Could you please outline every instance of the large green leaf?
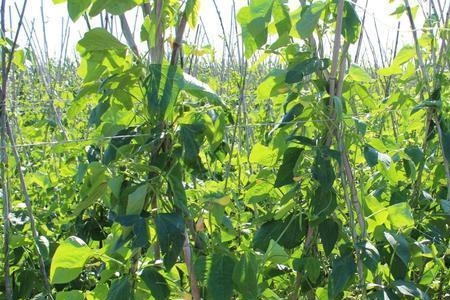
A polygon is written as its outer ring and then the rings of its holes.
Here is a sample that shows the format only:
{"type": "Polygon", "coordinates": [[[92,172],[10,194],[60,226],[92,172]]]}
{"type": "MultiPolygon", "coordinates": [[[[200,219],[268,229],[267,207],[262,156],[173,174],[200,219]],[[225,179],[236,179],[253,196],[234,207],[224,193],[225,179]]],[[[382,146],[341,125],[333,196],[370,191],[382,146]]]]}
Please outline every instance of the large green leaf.
{"type": "Polygon", "coordinates": [[[252,149],[249,157],[249,161],[254,164],[258,164],[264,166],[272,166],[276,163],[277,153],[276,149],[271,148],[258,143],[254,145],[252,149]]]}
{"type": "Polygon", "coordinates": [[[321,270],[321,266],[320,262],[317,258],[313,257],[303,257],[299,259],[295,259],[293,262],[293,267],[295,271],[299,272],[305,276],[310,282],[315,283],[316,283],[320,276],[321,270]]]}
{"type": "Polygon", "coordinates": [[[208,299],[215,300],[227,300],[231,299],[233,291],[233,273],[235,262],[231,256],[224,254],[215,253],[212,258],[212,263],[208,275],[207,283],[208,295],[208,299]]]}
{"type": "Polygon", "coordinates": [[[405,296],[408,296],[421,299],[422,300],[426,300],[430,299],[428,295],[418,288],[413,282],[409,282],[401,280],[396,280],[398,281],[394,281],[391,285],[401,294],[405,296]]]}
{"type": "Polygon", "coordinates": [[[250,252],[246,252],[241,257],[238,263],[235,265],[233,273],[233,279],[234,287],[243,295],[244,299],[252,300],[258,298],[258,282],[257,278],[258,272],[258,264],[256,258],[254,254],[250,252]]]}
{"type": "Polygon", "coordinates": [[[111,14],[116,15],[120,15],[142,3],[142,0],[95,0],[89,12],[89,16],[93,17],[99,14],[103,10],[111,14]]]}
{"type": "Polygon", "coordinates": [[[111,285],[107,296],[106,300],[132,300],[134,299],[133,294],[132,287],[129,279],[128,276],[124,276],[119,279],[114,280],[111,285]]]}
{"type": "Polygon", "coordinates": [[[335,178],[335,174],[331,162],[330,158],[325,156],[324,153],[318,152],[315,159],[314,164],[312,168],[312,173],[313,177],[320,185],[322,187],[326,189],[331,189],[333,185],[335,178]]]}
{"type": "MultiPolygon", "coordinates": [[[[442,132],[443,130],[442,138],[442,142],[444,155],[448,162],[449,160],[450,162],[450,131],[445,124],[441,124],[442,132]]],[[[443,123],[445,122],[440,122],[443,123]]]]}
{"type": "Polygon", "coordinates": [[[329,188],[321,187],[317,188],[311,201],[311,206],[312,212],[316,218],[320,218],[321,219],[326,217],[332,213],[336,208],[337,206],[336,193],[333,189],[329,188]]]}
{"type": "Polygon", "coordinates": [[[114,36],[104,29],[100,28],[95,28],[85,33],[82,39],[78,42],[77,49],[81,52],[101,51],[108,50],[123,50],[127,48],[127,46],[123,44],[118,40],[114,36]]]}
{"type": "Polygon", "coordinates": [[[156,268],[152,267],[147,267],[142,271],[141,276],[142,279],[151,292],[153,297],[157,300],[162,300],[169,299],[170,295],[170,290],[167,282],[165,278],[160,274],[156,268]]]}
{"type": "Polygon", "coordinates": [[[410,228],[414,226],[414,220],[412,210],[408,203],[404,202],[402,202],[389,206],[387,209],[388,213],[388,217],[390,221],[393,228],[395,229],[410,228]]]}
{"type": "Polygon", "coordinates": [[[326,256],[330,255],[338,239],[339,233],[339,225],[335,221],[331,219],[328,219],[320,223],[319,228],[319,232],[320,236],[324,249],[326,256]]]}
{"type": "Polygon", "coordinates": [[[252,0],[249,6],[243,7],[239,12],[237,18],[242,28],[242,35],[245,47],[245,55],[248,59],[253,55],[255,51],[266,44],[268,36],[268,25],[271,19],[271,14],[274,0],[252,0]]]}
{"type": "Polygon", "coordinates": [[[366,144],[364,148],[364,156],[369,166],[372,167],[377,166],[378,162],[382,162],[386,167],[389,167],[392,161],[392,160],[389,155],[380,152],[373,147],[370,147],[372,146],[366,144]]]}
{"type": "Polygon", "coordinates": [[[58,292],[56,295],[56,300],[84,300],[84,296],[82,291],[76,290],[71,290],[73,291],[68,291],[58,292]]]}
{"type": "Polygon", "coordinates": [[[139,186],[135,191],[128,196],[128,202],[126,210],[126,214],[129,215],[140,215],[144,206],[148,188],[148,184],[144,184],[144,185],[139,186]]]}
{"type": "Polygon", "coordinates": [[[253,238],[253,248],[259,250],[266,251],[271,240],[275,240],[282,246],[287,249],[292,249],[300,245],[306,233],[307,227],[307,223],[306,216],[291,215],[284,220],[270,221],[263,224],[256,232],[253,238]]]}
{"type": "Polygon", "coordinates": [[[361,22],[358,15],[355,10],[352,3],[349,1],[345,1],[344,8],[344,12],[342,28],[342,34],[347,42],[354,43],[358,41],[361,28],[361,22]]]}
{"type": "Polygon", "coordinates": [[[380,260],[380,255],[377,248],[372,244],[368,241],[364,241],[357,244],[358,249],[360,249],[362,253],[362,257],[364,265],[375,274],[378,264],[380,260]]]}
{"type": "Polygon", "coordinates": [[[173,267],[176,262],[178,257],[180,254],[184,244],[185,240],[185,232],[184,219],[179,215],[171,213],[165,213],[161,214],[158,214],[155,220],[157,236],[160,243],[161,251],[163,255],[164,264],[167,270],[169,270],[173,267]]]}
{"type": "Polygon", "coordinates": [[[175,66],[153,64],[149,66],[149,75],[146,80],[145,83],[147,102],[147,107],[149,114],[157,120],[161,121],[164,120],[171,120],[173,115],[173,110],[180,91],[184,86],[183,74],[179,68],[175,66]]]}
{"type": "Polygon", "coordinates": [[[302,148],[292,147],[286,150],[283,157],[283,162],[278,171],[276,179],[274,186],[279,187],[290,184],[294,182],[294,168],[303,150],[302,148]]]}
{"type": "Polygon", "coordinates": [[[287,84],[297,83],[302,81],[304,77],[312,74],[315,72],[323,70],[329,68],[330,61],[327,59],[310,58],[302,61],[292,66],[290,66],[285,80],[287,84]]]}
{"type": "Polygon", "coordinates": [[[74,236],[67,238],[64,242],[63,241],[56,250],[53,256],[50,269],[50,280],[52,284],[60,284],[67,283],[75,279],[80,275],[87,260],[96,253],[80,239],[74,236]]]}
{"type": "Polygon", "coordinates": [[[192,95],[198,98],[203,98],[207,99],[210,104],[217,105],[226,108],[226,104],[222,100],[215,91],[212,90],[210,86],[194,77],[184,72],[183,77],[184,82],[183,86],[183,90],[192,95]]]}
{"type": "Polygon", "coordinates": [[[287,2],[289,2],[286,0],[275,0],[273,6],[272,14],[277,32],[280,38],[288,35],[291,29],[292,23],[291,25],[291,20],[289,14],[289,7],[287,2]]]}
{"type": "Polygon", "coordinates": [[[68,0],[67,3],[68,10],[70,18],[71,18],[74,22],[78,20],[81,15],[88,9],[91,4],[91,0],[68,0]]]}
{"type": "Polygon", "coordinates": [[[300,20],[296,23],[296,28],[301,38],[305,39],[310,37],[313,32],[317,27],[321,14],[326,7],[328,3],[320,1],[316,1],[309,5],[302,8],[301,16],[300,20]]]}
{"type": "Polygon", "coordinates": [[[356,82],[370,82],[372,81],[372,77],[361,67],[357,65],[353,64],[350,69],[349,71],[348,78],[356,82]]]}
{"type": "Polygon", "coordinates": [[[328,286],[328,293],[329,299],[337,299],[339,294],[344,290],[354,276],[356,271],[356,266],[352,254],[348,254],[344,256],[335,258],[332,263],[332,269],[328,286]]]}
{"type": "Polygon", "coordinates": [[[289,255],[288,255],[283,247],[279,245],[276,241],[272,240],[270,240],[270,242],[265,254],[265,257],[266,261],[270,262],[273,264],[281,264],[286,263],[287,260],[289,260],[289,255]]]}
{"type": "Polygon", "coordinates": [[[114,161],[115,160],[117,156],[117,152],[120,147],[130,144],[132,140],[134,135],[136,134],[135,129],[130,127],[119,131],[114,136],[111,140],[103,155],[102,162],[103,164],[107,165],[114,161]]]}
{"type": "Polygon", "coordinates": [[[173,201],[174,205],[180,209],[185,212],[187,211],[187,199],[185,189],[183,183],[183,169],[180,163],[177,162],[173,167],[171,167],[170,171],[167,175],[167,180],[170,185],[171,190],[173,195],[173,201]]]}
{"type": "Polygon", "coordinates": [[[394,253],[400,258],[403,263],[407,266],[410,260],[411,256],[410,250],[409,248],[409,244],[405,237],[401,234],[386,231],[384,234],[386,239],[389,243],[393,249],[394,253]]]}
{"type": "Polygon", "coordinates": [[[188,22],[191,28],[194,29],[197,24],[199,18],[200,6],[200,0],[187,0],[185,12],[186,11],[188,22]]]}

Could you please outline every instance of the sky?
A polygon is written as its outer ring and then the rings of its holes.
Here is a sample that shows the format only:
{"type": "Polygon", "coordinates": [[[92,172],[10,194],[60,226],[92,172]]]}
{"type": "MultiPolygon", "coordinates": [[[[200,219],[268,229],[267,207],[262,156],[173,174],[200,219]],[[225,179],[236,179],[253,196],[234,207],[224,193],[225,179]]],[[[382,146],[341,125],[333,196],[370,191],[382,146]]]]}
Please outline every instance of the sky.
{"type": "MultiPolygon", "coordinates": [[[[53,4],[52,0],[29,0],[25,18],[30,33],[33,22],[35,30],[34,36],[36,41],[35,44],[43,42],[43,29],[41,14],[41,5],[44,16],[45,28],[47,36],[49,53],[52,56],[58,55],[60,47],[62,27],[68,20],[67,9],[66,4],[53,4]]],[[[377,45],[375,22],[380,36],[380,42],[383,47],[393,44],[393,40],[395,40],[398,20],[393,16],[389,16],[403,0],[368,0],[367,15],[367,34],[373,38],[377,45]]],[[[222,32],[216,10],[215,9],[212,0],[201,0],[201,8],[200,17],[205,25],[206,30],[212,44],[217,48],[222,49],[222,32]]],[[[82,18],[75,23],[69,21],[70,30],[69,43],[69,51],[68,55],[75,55],[75,47],[76,43],[87,30],[84,20],[82,18]]],[[[232,0],[216,0],[218,5],[224,22],[225,28],[229,28],[232,0]]],[[[401,44],[409,43],[412,37],[410,32],[408,32],[408,23],[405,17],[402,21],[402,31],[400,31],[400,36],[401,44]]],[[[7,1],[11,3],[11,11],[13,20],[17,19],[17,12],[15,5],[21,7],[23,0],[7,1]]],[[[362,15],[365,0],[359,0],[357,7],[357,11],[362,15]]],[[[128,14],[127,16],[131,27],[133,27],[134,14],[128,14]]],[[[26,32],[22,32],[20,39],[23,44],[27,39],[26,32]]],[[[238,7],[244,6],[247,0],[236,0],[238,7]]],[[[298,1],[294,0],[290,0],[291,7],[295,7],[298,1]]],[[[136,40],[139,40],[139,27],[136,30],[136,40]]],[[[412,6],[416,0],[410,0],[412,6]]]]}

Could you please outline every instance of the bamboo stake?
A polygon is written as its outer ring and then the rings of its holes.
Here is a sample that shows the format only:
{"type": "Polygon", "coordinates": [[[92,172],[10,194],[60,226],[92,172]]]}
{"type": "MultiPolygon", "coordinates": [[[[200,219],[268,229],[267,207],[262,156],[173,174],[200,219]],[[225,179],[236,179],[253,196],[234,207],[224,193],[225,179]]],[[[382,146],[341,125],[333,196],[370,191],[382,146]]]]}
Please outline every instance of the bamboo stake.
{"type": "MultiPolygon", "coordinates": [[[[0,171],[3,199],[4,235],[4,264],[5,290],[5,296],[7,300],[12,300],[13,298],[9,260],[10,229],[9,214],[10,203],[9,196],[9,191],[6,179],[6,174],[8,167],[8,155],[6,147],[7,132],[6,131],[6,118],[7,114],[6,107],[6,95],[4,92],[6,88],[6,51],[5,47],[2,47],[1,63],[2,83],[2,88],[0,92],[0,111],[1,143],[2,148],[1,153],[1,166],[0,171]]],[[[1,9],[1,33],[2,39],[6,37],[5,15],[6,1],[2,0],[1,9]]]]}
{"type": "MultiPolygon", "coordinates": [[[[338,4],[338,17],[337,17],[332,60],[332,66],[330,76],[330,102],[329,106],[333,107],[334,96],[341,97],[342,95],[342,87],[344,79],[346,54],[350,45],[345,42],[343,49],[343,56],[341,62],[341,70],[339,80],[339,82],[336,82],[336,78],[339,62],[339,57],[341,45],[342,21],[343,17],[344,1],[340,0],[338,4]],[[338,88],[336,92],[336,84],[338,88]]],[[[350,188],[351,202],[356,213],[360,229],[361,229],[361,236],[364,240],[366,234],[365,221],[359,200],[353,173],[348,155],[348,151],[346,148],[342,137],[338,130],[335,131],[334,126],[331,127],[330,132],[336,131],[336,136],[341,154],[341,164],[345,172],[340,176],[344,179],[344,174],[346,178],[343,183],[347,182],[350,188]]],[[[357,259],[358,271],[363,298],[367,297],[366,296],[365,275],[361,255],[355,244],[355,251],[357,259]]],[[[356,232],[355,223],[351,222],[350,226],[355,233],[356,232]]],[[[348,214],[353,215],[353,210],[350,206],[348,214]]],[[[331,135],[326,144],[331,145],[331,135]]],[[[335,113],[333,110],[332,120],[335,120],[335,113]]],[[[350,199],[345,199],[350,203],[350,199]]],[[[353,216],[349,219],[352,220],[353,216]]]]}
{"type": "MultiPolygon", "coordinates": [[[[408,0],[404,0],[405,7],[410,23],[414,40],[416,51],[418,58],[419,65],[425,82],[425,86],[429,95],[430,93],[430,86],[431,82],[425,65],[423,59],[417,35],[416,27],[414,21],[411,10],[408,0]]],[[[426,129],[427,127],[426,135],[428,135],[428,131],[429,125],[432,119],[434,119],[437,126],[440,143],[441,148],[443,155],[444,166],[447,182],[447,199],[450,199],[450,165],[448,160],[445,154],[443,133],[442,129],[440,125],[440,121],[435,110],[433,109],[428,109],[427,116],[427,122],[426,129]]],[[[427,143],[427,138],[426,136],[424,143],[427,143]]],[[[416,186],[417,190],[420,187],[416,186]]]]}

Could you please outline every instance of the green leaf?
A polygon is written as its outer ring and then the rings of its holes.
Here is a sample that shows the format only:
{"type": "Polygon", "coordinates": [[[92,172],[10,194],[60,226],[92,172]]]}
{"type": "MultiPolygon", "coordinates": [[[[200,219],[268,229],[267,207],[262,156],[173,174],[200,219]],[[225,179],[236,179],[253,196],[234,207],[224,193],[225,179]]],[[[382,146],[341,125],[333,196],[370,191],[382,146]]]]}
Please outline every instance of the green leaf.
{"type": "Polygon", "coordinates": [[[325,156],[324,153],[318,152],[315,159],[314,164],[312,168],[312,173],[313,177],[321,186],[326,189],[331,189],[333,185],[335,178],[335,174],[331,163],[330,158],[325,156]]]}
{"type": "Polygon", "coordinates": [[[133,138],[132,136],[136,133],[135,128],[130,127],[125,129],[121,130],[115,134],[113,140],[112,138],[110,142],[103,155],[102,162],[105,165],[107,165],[114,161],[117,157],[117,152],[120,147],[130,144],[133,138]]]}
{"type": "Polygon", "coordinates": [[[232,298],[233,290],[233,272],[235,263],[233,259],[229,255],[216,253],[212,256],[212,261],[207,280],[207,287],[208,299],[215,300],[228,300],[232,298]]]}
{"type": "Polygon", "coordinates": [[[334,109],[335,109],[336,116],[336,120],[339,122],[341,122],[343,118],[344,112],[344,106],[342,98],[337,96],[333,96],[334,109]]]}
{"type": "Polygon", "coordinates": [[[56,250],[53,256],[50,269],[50,282],[53,284],[60,284],[67,283],[75,279],[80,275],[87,260],[96,253],[88,247],[82,240],[74,236],[67,238],[64,242],[63,241],[56,250]]]}
{"type": "Polygon", "coordinates": [[[443,132],[442,137],[442,142],[444,155],[448,162],[449,160],[450,162],[450,130],[446,128],[448,126],[443,126],[442,121],[441,123],[441,127],[443,132]]]}
{"type": "Polygon", "coordinates": [[[442,106],[442,101],[440,100],[425,100],[420,104],[414,107],[411,112],[411,115],[415,114],[417,112],[422,109],[432,108],[436,109],[440,109],[442,106]]]}
{"type": "Polygon", "coordinates": [[[45,258],[43,259],[47,259],[49,258],[49,254],[50,248],[49,250],[50,245],[49,240],[44,236],[39,236],[38,239],[35,239],[35,242],[40,254],[45,258]]]}
{"type": "Polygon", "coordinates": [[[428,295],[420,290],[413,282],[409,282],[401,280],[396,280],[398,281],[394,281],[391,285],[401,294],[405,296],[409,296],[417,298],[424,300],[426,300],[430,299],[428,295]]]}
{"type": "Polygon", "coordinates": [[[285,114],[283,116],[280,122],[273,128],[269,134],[270,135],[278,129],[287,126],[295,124],[294,119],[302,113],[304,109],[303,105],[299,103],[297,103],[285,114]]]}
{"type": "Polygon", "coordinates": [[[293,267],[295,271],[299,272],[307,277],[308,280],[312,283],[316,283],[320,276],[321,269],[321,265],[319,260],[317,258],[311,257],[303,257],[299,259],[295,259],[293,262],[293,267]]]}
{"type": "Polygon", "coordinates": [[[289,84],[297,83],[302,81],[304,77],[312,74],[315,72],[327,69],[331,62],[327,59],[310,58],[302,61],[297,64],[289,67],[289,70],[286,75],[285,82],[289,84]]]}
{"type": "Polygon", "coordinates": [[[367,144],[366,144],[364,148],[364,156],[369,166],[372,167],[377,166],[378,162],[382,162],[387,168],[389,168],[392,161],[392,160],[389,155],[380,152],[374,148],[367,144]]]}
{"type": "Polygon", "coordinates": [[[326,217],[332,213],[337,207],[336,192],[332,189],[320,187],[316,189],[314,196],[311,200],[311,206],[312,212],[316,218],[320,218],[321,219],[326,217]]]}
{"type": "Polygon", "coordinates": [[[120,176],[116,176],[108,180],[108,187],[110,188],[112,195],[113,195],[117,198],[119,198],[124,178],[122,175],[118,175],[120,176]]]}
{"type": "Polygon", "coordinates": [[[68,291],[58,292],[56,295],[56,300],[84,300],[84,295],[82,291],[76,290],[71,290],[73,291],[68,291]]]}
{"type": "Polygon", "coordinates": [[[162,300],[169,299],[170,295],[170,290],[167,282],[165,278],[158,272],[156,268],[152,267],[146,267],[142,272],[141,277],[144,282],[151,292],[153,297],[157,300],[162,300]]]}
{"type": "Polygon", "coordinates": [[[200,99],[204,98],[208,100],[211,104],[220,106],[226,109],[226,104],[222,100],[215,91],[214,91],[206,84],[192,76],[184,72],[183,77],[184,82],[183,86],[183,90],[195,97],[200,99]]]}
{"type": "Polygon", "coordinates": [[[69,15],[72,20],[74,22],[78,20],[81,15],[88,9],[91,4],[91,0],[67,0],[68,9],[69,15]]]}
{"type": "Polygon", "coordinates": [[[119,279],[114,280],[112,283],[106,299],[107,300],[133,300],[133,293],[131,285],[128,276],[124,276],[119,279]]]}
{"type": "Polygon", "coordinates": [[[170,170],[170,171],[167,175],[167,180],[170,185],[170,188],[173,194],[173,201],[175,206],[179,208],[186,213],[187,209],[187,199],[185,189],[183,185],[183,169],[180,163],[178,161],[170,170]]]}
{"type": "Polygon", "coordinates": [[[148,109],[148,113],[154,118],[160,121],[163,120],[172,120],[174,107],[180,91],[184,86],[183,72],[176,66],[170,65],[161,65],[153,64],[149,66],[149,75],[145,81],[145,85],[148,109]]]}
{"type": "Polygon", "coordinates": [[[385,68],[378,69],[377,72],[378,75],[387,77],[395,75],[398,75],[403,73],[403,70],[397,65],[392,65],[392,66],[385,68]]]}
{"type": "Polygon", "coordinates": [[[104,193],[107,183],[105,182],[100,182],[98,185],[94,186],[90,189],[88,194],[86,198],[81,202],[77,205],[73,212],[73,216],[78,216],[83,211],[88,208],[96,202],[104,193]]]}
{"type": "Polygon", "coordinates": [[[254,254],[250,252],[246,252],[241,257],[238,263],[235,265],[233,273],[233,279],[234,287],[243,295],[244,299],[252,300],[256,300],[258,297],[258,281],[257,277],[258,273],[258,264],[256,258],[254,254]]]}
{"type": "Polygon", "coordinates": [[[286,92],[287,88],[286,87],[285,79],[287,71],[279,69],[272,69],[269,73],[264,79],[258,86],[256,90],[257,99],[261,100],[265,100],[269,98],[273,97],[286,92]]]}
{"type": "Polygon", "coordinates": [[[123,44],[118,40],[114,36],[104,29],[100,28],[96,28],[87,32],[82,39],[78,42],[77,49],[81,52],[101,51],[108,50],[123,50],[127,49],[127,46],[123,44]]]}
{"type": "Polygon", "coordinates": [[[370,82],[373,80],[372,78],[364,69],[357,65],[353,64],[350,69],[349,71],[348,78],[353,81],[358,82],[370,82]]]}
{"type": "Polygon", "coordinates": [[[375,274],[378,264],[380,260],[380,255],[377,248],[372,244],[368,241],[364,241],[357,244],[357,249],[361,249],[363,261],[364,265],[375,274]]]}
{"type": "Polygon", "coordinates": [[[325,2],[319,1],[314,1],[311,5],[305,6],[302,10],[300,20],[297,22],[296,27],[297,31],[301,38],[305,39],[309,38],[317,27],[321,15],[323,11],[327,5],[325,2]]]}
{"type": "Polygon", "coordinates": [[[328,286],[328,295],[329,299],[337,299],[339,294],[344,290],[354,276],[356,271],[356,266],[352,254],[348,254],[344,256],[335,258],[332,263],[332,269],[328,286]]]}
{"type": "Polygon", "coordinates": [[[291,21],[289,14],[289,7],[287,1],[283,0],[275,0],[273,5],[272,14],[277,32],[280,39],[285,36],[287,36],[290,31],[292,26],[291,21]]]}
{"type": "Polygon", "coordinates": [[[258,164],[264,166],[272,166],[276,163],[277,155],[277,150],[268,147],[258,143],[254,145],[251,151],[249,158],[250,163],[254,164],[258,164]]]}
{"type": "Polygon", "coordinates": [[[93,4],[89,12],[89,17],[93,17],[99,14],[103,10],[113,15],[120,15],[133,8],[140,4],[143,1],[135,0],[96,0],[93,4]]]}
{"type": "Polygon", "coordinates": [[[200,136],[203,140],[203,134],[204,128],[203,124],[196,123],[194,124],[184,125],[184,124],[180,126],[180,139],[183,146],[183,156],[185,165],[197,171],[202,172],[203,170],[203,166],[201,160],[199,156],[200,150],[200,146],[197,142],[197,137],[200,136]]]}
{"type": "Polygon", "coordinates": [[[90,114],[89,116],[88,125],[97,127],[101,124],[102,120],[101,119],[102,117],[110,107],[110,102],[108,97],[108,99],[104,99],[102,98],[94,109],[92,109],[90,114]]]}
{"type": "Polygon", "coordinates": [[[270,242],[266,252],[265,255],[266,260],[274,264],[282,264],[286,262],[289,258],[289,256],[286,252],[283,247],[279,245],[276,241],[272,240],[270,240],[270,242]]]}
{"type": "Polygon", "coordinates": [[[129,215],[140,215],[144,206],[148,188],[148,184],[144,184],[144,185],[139,186],[134,192],[128,195],[128,202],[126,210],[126,214],[129,215]]]}
{"type": "Polygon", "coordinates": [[[284,154],[283,158],[283,162],[278,171],[276,179],[274,186],[277,187],[281,187],[289,184],[294,183],[294,168],[303,150],[302,148],[293,147],[287,149],[284,154]]]}
{"type": "Polygon", "coordinates": [[[393,228],[396,229],[409,228],[413,227],[415,223],[414,222],[413,214],[411,208],[408,203],[404,202],[402,202],[389,206],[387,209],[388,213],[388,217],[390,221],[393,228]]]}
{"type": "Polygon", "coordinates": [[[189,26],[190,24],[191,29],[195,29],[195,27],[197,24],[199,16],[200,6],[200,0],[188,0],[186,4],[185,12],[187,16],[188,22],[189,26]]]}
{"type": "Polygon", "coordinates": [[[252,244],[253,248],[259,250],[266,251],[271,240],[275,240],[282,246],[287,249],[293,249],[297,247],[301,244],[302,240],[306,234],[307,226],[307,221],[305,216],[290,215],[284,220],[270,221],[263,224],[255,233],[252,244]]]}
{"type": "Polygon", "coordinates": [[[328,219],[320,223],[319,228],[319,232],[320,236],[324,249],[326,255],[329,256],[334,248],[339,236],[339,225],[335,221],[331,219],[328,219]]]}
{"type": "Polygon", "coordinates": [[[272,8],[274,0],[252,0],[249,6],[244,7],[238,12],[237,19],[241,25],[242,31],[242,36],[245,48],[245,55],[248,59],[253,55],[255,51],[266,44],[268,35],[268,25],[271,19],[272,8]]]}
{"type": "Polygon", "coordinates": [[[411,256],[409,248],[409,244],[405,237],[401,234],[399,234],[392,232],[387,232],[387,231],[383,233],[385,237],[393,249],[395,254],[399,257],[404,264],[406,266],[407,266],[410,260],[411,256]]]}
{"type": "Polygon", "coordinates": [[[404,47],[403,47],[397,54],[393,61],[392,65],[395,65],[400,66],[404,64],[409,61],[417,55],[416,49],[412,46],[408,45],[404,47]]]}
{"type": "Polygon", "coordinates": [[[180,254],[184,244],[185,240],[185,230],[184,221],[182,217],[176,214],[170,213],[164,213],[162,214],[158,214],[155,220],[156,230],[161,249],[163,256],[164,264],[167,270],[169,270],[173,267],[177,260],[180,254]]]}
{"type": "Polygon", "coordinates": [[[405,152],[412,160],[416,165],[419,165],[424,159],[424,154],[420,148],[412,145],[413,146],[408,146],[405,150],[405,152]]]}
{"type": "Polygon", "coordinates": [[[385,76],[389,76],[401,74],[403,73],[401,66],[416,56],[416,51],[414,47],[408,45],[406,46],[400,50],[394,59],[390,67],[382,69],[380,69],[376,72],[380,75],[385,76]]]}
{"type": "Polygon", "coordinates": [[[350,43],[354,43],[358,41],[360,33],[361,27],[361,22],[358,15],[355,10],[352,3],[348,1],[345,1],[344,6],[344,14],[342,22],[342,34],[345,40],[350,43]]]}

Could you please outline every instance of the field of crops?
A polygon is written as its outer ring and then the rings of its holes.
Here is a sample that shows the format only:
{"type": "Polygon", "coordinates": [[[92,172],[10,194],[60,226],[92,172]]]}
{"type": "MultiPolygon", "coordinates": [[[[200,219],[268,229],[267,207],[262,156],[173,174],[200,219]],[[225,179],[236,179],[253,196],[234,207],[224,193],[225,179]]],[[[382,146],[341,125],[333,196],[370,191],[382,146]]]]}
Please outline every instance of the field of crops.
{"type": "Polygon", "coordinates": [[[53,0],[51,4],[65,7],[60,36],[49,32],[41,10],[41,21],[28,18],[33,0],[1,1],[0,173],[1,177],[0,299],[110,300],[171,299],[254,299],[450,299],[450,3],[445,0],[390,0],[386,18],[398,19],[398,26],[386,31],[377,30],[381,23],[366,6],[373,0],[53,0]],[[69,23],[84,24],[81,37],[70,33],[69,23]],[[199,8],[207,2],[214,14],[201,17],[199,8]],[[220,30],[212,37],[207,28],[213,21],[220,30]],[[49,40],[60,45],[55,54],[49,54],[49,40]],[[386,44],[386,33],[393,37],[386,44]]]}

